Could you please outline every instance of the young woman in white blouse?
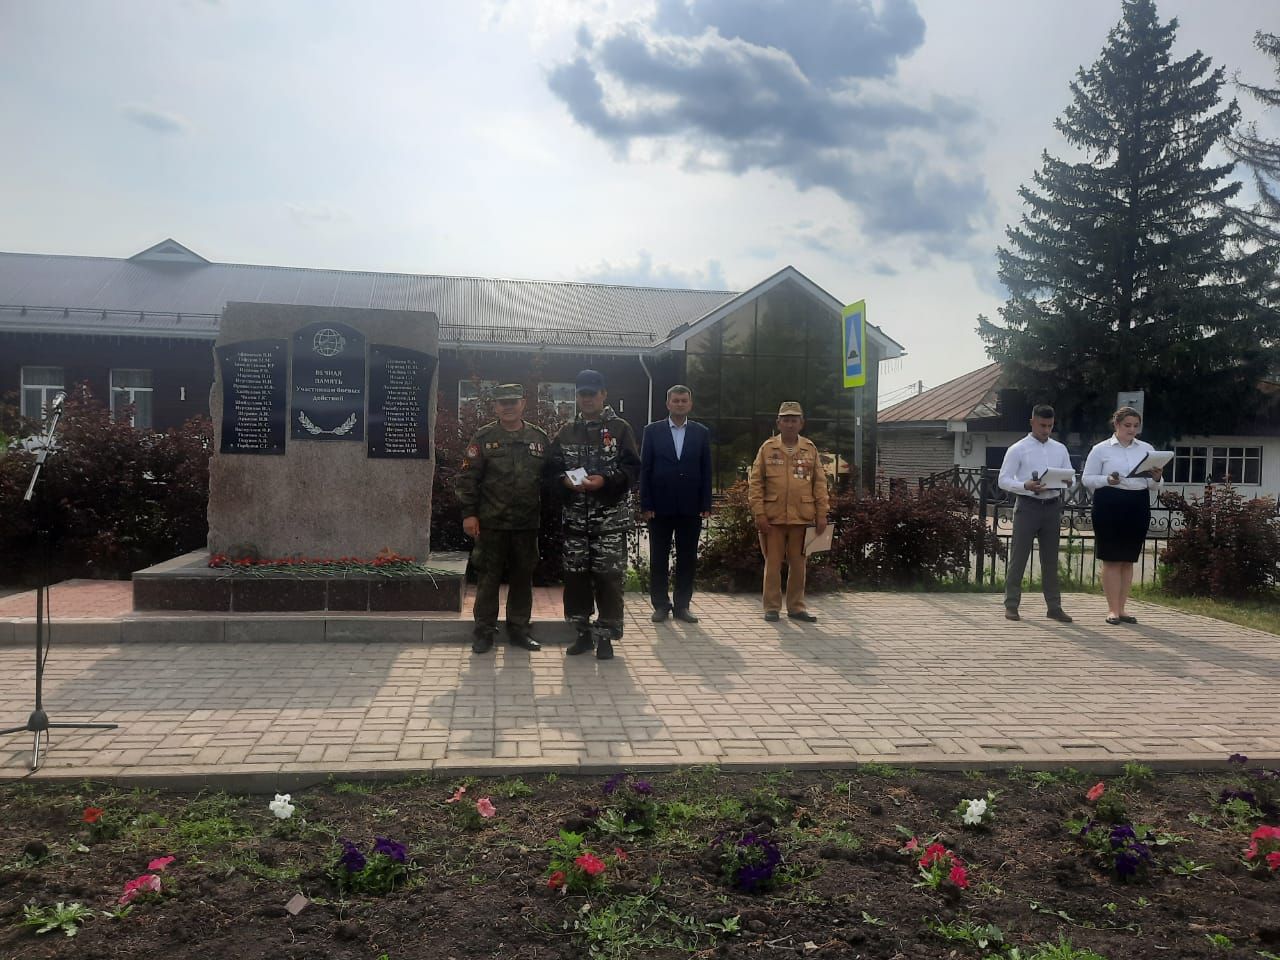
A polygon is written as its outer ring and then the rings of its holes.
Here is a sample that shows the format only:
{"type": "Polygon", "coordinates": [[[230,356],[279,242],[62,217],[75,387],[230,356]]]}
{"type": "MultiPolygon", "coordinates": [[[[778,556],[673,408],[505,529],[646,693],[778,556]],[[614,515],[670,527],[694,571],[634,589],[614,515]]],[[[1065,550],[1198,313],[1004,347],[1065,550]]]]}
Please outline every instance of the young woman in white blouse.
{"type": "Polygon", "coordinates": [[[1150,490],[1161,484],[1161,470],[1157,467],[1136,477],[1128,476],[1154,447],[1136,437],[1141,425],[1141,415],[1133,407],[1122,407],[1113,415],[1114,435],[1092,447],[1083,469],[1082,482],[1093,494],[1092,510],[1096,557],[1102,564],[1102,583],[1108,606],[1107,624],[1136,623],[1137,619],[1124,613],[1131,590],[1134,568],[1143,548],[1150,520],[1150,490]]]}

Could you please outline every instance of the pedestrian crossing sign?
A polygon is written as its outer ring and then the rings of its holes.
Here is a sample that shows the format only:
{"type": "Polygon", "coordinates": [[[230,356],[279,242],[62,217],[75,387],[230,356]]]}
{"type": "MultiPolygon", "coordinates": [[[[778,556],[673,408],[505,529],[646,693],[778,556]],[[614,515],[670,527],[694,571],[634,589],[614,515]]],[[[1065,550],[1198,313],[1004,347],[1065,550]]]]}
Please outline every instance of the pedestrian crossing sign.
{"type": "Polygon", "coordinates": [[[866,371],[864,363],[865,351],[865,325],[866,309],[865,300],[861,300],[844,308],[842,313],[843,349],[844,364],[843,383],[845,388],[864,386],[866,382],[866,371]]]}

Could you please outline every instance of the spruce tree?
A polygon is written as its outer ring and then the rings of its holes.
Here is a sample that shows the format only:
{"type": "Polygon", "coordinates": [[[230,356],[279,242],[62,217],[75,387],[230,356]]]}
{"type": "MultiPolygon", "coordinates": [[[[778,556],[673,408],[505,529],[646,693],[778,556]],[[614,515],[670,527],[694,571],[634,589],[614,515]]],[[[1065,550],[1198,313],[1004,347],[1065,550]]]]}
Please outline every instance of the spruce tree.
{"type": "MultiPolygon", "coordinates": [[[[1238,129],[1227,141],[1227,147],[1233,157],[1251,169],[1259,196],[1258,202],[1249,211],[1242,211],[1245,228],[1264,243],[1280,243],[1280,139],[1268,139],[1259,135],[1256,123],[1251,123],[1238,129]]],[[[1268,109],[1280,108],[1280,36],[1259,31],[1254,36],[1254,45],[1273,60],[1278,86],[1269,88],[1236,81],[1237,86],[1259,101],[1268,109]]]]}
{"type": "Polygon", "coordinates": [[[1019,193],[1028,209],[999,252],[999,275],[1011,295],[999,312],[1003,325],[980,316],[978,329],[992,358],[1002,363],[1009,385],[1058,407],[1064,427],[1095,437],[1106,433],[1118,390],[1146,390],[1144,436],[1154,442],[1229,429],[1256,406],[1259,380],[1276,357],[1280,320],[1264,293],[1275,266],[1268,248],[1241,249],[1233,239],[1227,203],[1242,186],[1227,179],[1234,165],[1210,163],[1208,154],[1230,134],[1240,115],[1235,101],[1222,105],[1223,72],[1199,52],[1178,61],[1170,57],[1178,21],[1160,24],[1153,0],[1124,0],[1122,19],[1112,31],[1099,59],[1071,83],[1072,102],[1054,125],[1082,157],[1072,162],[1043,154],[1042,167],[1019,193]]]}

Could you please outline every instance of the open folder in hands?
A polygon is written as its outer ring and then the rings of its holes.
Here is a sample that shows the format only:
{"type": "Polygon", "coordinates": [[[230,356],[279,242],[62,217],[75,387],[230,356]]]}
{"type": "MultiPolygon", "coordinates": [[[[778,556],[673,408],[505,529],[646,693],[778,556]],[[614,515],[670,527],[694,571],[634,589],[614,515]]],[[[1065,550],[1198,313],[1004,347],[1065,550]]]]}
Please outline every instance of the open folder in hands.
{"type": "Polygon", "coordinates": [[[1140,478],[1149,473],[1152,469],[1164,467],[1175,458],[1174,451],[1151,451],[1146,454],[1143,459],[1126,477],[1131,478],[1140,478]]]}
{"type": "Polygon", "coordinates": [[[1071,487],[1075,479],[1075,472],[1068,468],[1048,468],[1037,479],[1049,490],[1065,490],[1071,487]]]}

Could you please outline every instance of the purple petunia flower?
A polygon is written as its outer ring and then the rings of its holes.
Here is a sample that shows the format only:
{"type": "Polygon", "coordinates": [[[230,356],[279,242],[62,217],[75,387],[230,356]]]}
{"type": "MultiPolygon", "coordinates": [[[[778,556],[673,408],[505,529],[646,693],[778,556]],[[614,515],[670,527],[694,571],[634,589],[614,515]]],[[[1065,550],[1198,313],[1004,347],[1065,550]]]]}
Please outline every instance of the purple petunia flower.
{"type": "Polygon", "coordinates": [[[1130,825],[1126,824],[1119,824],[1113,827],[1110,836],[1110,841],[1113,849],[1118,849],[1123,846],[1129,841],[1136,841],[1136,833],[1130,825]]]}
{"type": "Polygon", "coordinates": [[[366,858],[354,844],[343,837],[340,841],[344,850],[338,862],[350,873],[355,873],[364,869],[367,863],[366,858]]]}
{"type": "Polygon", "coordinates": [[[382,854],[399,863],[405,863],[407,858],[407,847],[403,844],[384,837],[375,837],[375,842],[373,850],[374,854],[382,854]]]}
{"type": "Polygon", "coordinates": [[[1228,757],[1228,763],[1235,763],[1243,765],[1248,763],[1248,757],[1239,753],[1234,753],[1228,757]]]}
{"type": "Polygon", "coordinates": [[[631,785],[631,789],[639,795],[648,796],[652,794],[653,788],[650,782],[645,780],[640,780],[635,782],[631,785]]]}
{"type": "Polygon", "coordinates": [[[626,774],[623,772],[619,772],[606,780],[602,786],[602,792],[607,796],[612,795],[622,784],[626,779],[626,774]]]}

